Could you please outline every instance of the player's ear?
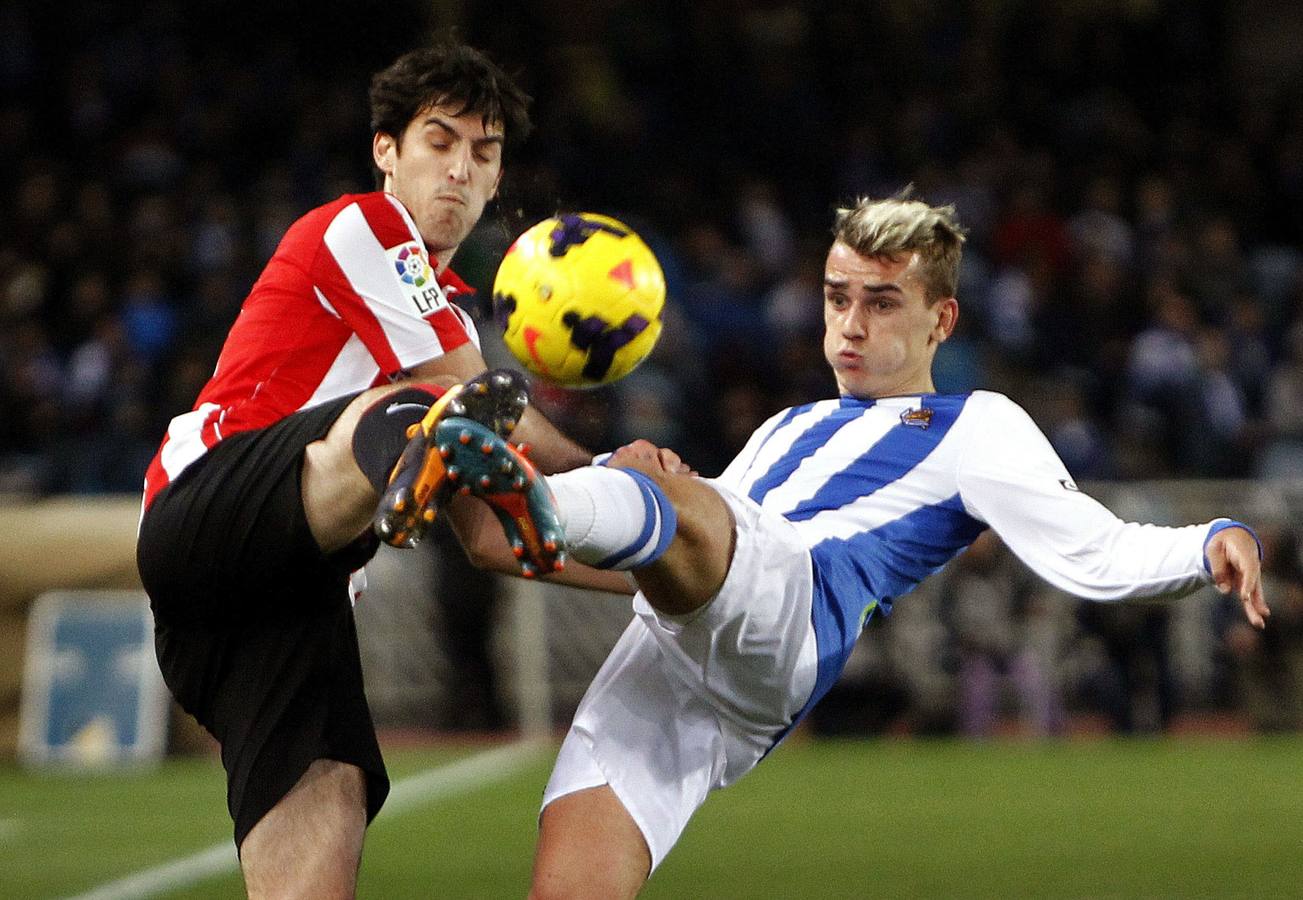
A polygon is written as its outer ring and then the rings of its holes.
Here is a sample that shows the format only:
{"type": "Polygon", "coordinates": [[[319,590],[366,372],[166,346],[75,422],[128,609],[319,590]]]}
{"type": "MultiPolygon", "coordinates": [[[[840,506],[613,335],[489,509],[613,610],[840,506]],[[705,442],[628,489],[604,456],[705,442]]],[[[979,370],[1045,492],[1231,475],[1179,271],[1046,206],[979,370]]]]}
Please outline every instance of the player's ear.
{"type": "Polygon", "coordinates": [[[953,297],[939,299],[935,305],[937,316],[937,322],[932,331],[932,338],[938,343],[944,342],[953,332],[959,318],[959,309],[957,300],[953,297]]]}
{"type": "Polygon", "coordinates": [[[393,171],[393,160],[397,152],[397,143],[394,137],[384,132],[376,132],[373,137],[373,160],[377,168],[385,175],[391,175],[393,171]]]}

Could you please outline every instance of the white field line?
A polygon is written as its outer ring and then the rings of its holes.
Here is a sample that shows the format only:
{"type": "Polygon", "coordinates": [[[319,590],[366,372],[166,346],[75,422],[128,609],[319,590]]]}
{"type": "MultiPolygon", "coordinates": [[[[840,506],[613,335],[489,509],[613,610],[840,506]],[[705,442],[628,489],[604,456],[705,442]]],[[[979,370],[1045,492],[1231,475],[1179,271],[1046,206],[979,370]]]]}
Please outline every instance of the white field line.
{"type": "MultiPolygon", "coordinates": [[[[382,819],[443,799],[469,792],[507,778],[534,761],[545,746],[535,741],[520,741],[407,777],[395,783],[378,819],[382,819]]],[[[234,845],[227,840],[203,850],[99,886],[69,900],[142,900],[187,887],[216,876],[237,872],[239,867],[234,845]]]]}

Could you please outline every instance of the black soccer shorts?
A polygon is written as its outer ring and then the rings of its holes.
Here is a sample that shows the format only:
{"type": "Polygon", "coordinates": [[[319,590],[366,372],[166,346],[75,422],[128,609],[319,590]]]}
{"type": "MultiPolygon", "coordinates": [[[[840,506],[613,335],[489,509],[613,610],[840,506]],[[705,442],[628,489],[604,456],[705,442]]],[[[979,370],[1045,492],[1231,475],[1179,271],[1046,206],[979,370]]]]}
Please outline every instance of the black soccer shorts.
{"type": "Polygon", "coordinates": [[[292,415],[263,429],[235,434],[221,442],[160,492],[143,517],[137,551],[138,565],[156,620],[156,650],[164,679],[182,707],[218,739],[228,779],[228,801],[237,848],[255,824],[291,789],[315,759],[333,759],[356,765],[366,774],[368,823],[380,808],[390,788],[366,698],[348,583],[349,574],[373,556],[378,543],[369,535],[342,551],[324,556],[310,533],[300,493],[304,447],[323,437],[355,394],[292,415]]]}

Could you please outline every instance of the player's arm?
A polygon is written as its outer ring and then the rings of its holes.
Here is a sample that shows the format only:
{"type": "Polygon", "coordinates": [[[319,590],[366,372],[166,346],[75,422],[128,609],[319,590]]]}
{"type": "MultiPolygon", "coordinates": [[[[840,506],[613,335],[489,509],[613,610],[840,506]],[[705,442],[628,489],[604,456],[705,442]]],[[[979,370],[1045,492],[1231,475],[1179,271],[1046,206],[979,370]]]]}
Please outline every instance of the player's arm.
{"type": "MultiPolygon", "coordinates": [[[[528,407],[510,438],[514,443],[531,445],[530,459],[546,474],[572,469],[591,463],[592,454],[560,432],[546,417],[532,407],[528,407]]],[[[472,343],[466,343],[455,349],[413,367],[409,372],[410,378],[446,384],[450,377],[456,382],[464,381],[484,371],[488,367],[479,350],[472,343]]]]}
{"type": "MultiPolygon", "coordinates": [[[[455,533],[463,545],[472,564],[479,568],[513,576],[521,576],[520,563],[511,552],[503,530],[487,505],[474,497],[457,497],[444,508],[455,533]]],[[[567,560],[564,570],[544,576],[544,581],[592,590],[631,595],[636,591],[631,576],[625,572],[595,569],[573,560],[567,560]]]]}
{"type": "Polygon", "coordinates": [[[957,474],[961,498],[969,513],[986,522],[1033,571],[1058,588],[1090,600],[1115,600],[1133,597],[1180,596],[1212,581],[1238,591],[1250,622],[1260,622],[1265,604],[1261,598],[1259,554],[1256,539],[1246,526],[1225,519],[1177,528],[1123,521],[1097,501],[1080,491],[1043,434],[1020,407],[995,394],[970,399],[985,406],[975,410],[957,474]]]}

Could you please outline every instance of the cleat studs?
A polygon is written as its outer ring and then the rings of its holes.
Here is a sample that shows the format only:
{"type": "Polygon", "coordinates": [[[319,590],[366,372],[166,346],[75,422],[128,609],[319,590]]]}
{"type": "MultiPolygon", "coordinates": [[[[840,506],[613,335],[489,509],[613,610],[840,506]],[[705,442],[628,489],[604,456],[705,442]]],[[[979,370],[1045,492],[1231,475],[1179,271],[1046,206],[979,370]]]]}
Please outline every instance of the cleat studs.
{"type": "Polygon", "coordinates": [[[480,487],[486,489],[490,487],[492,483],[492,478],[488,475],[483,475],[479,480],[480,487]]]}
{"type": "Polygon", "coordinates": [[[553,563],[553,572],[560,572],[564,570],[566,563],[564,557],[558,557],[553,563]]]}
{"type": "Polygon", "coordinates": [[[504,459],[499,467],[499,471],[504,474],[511,473],[513,466],[509,459],[504,459]]]}
{"type": "Polygon", "coordinates": [[[451,448],[445,445],[439,448],[440,457],[444,460],[448,459],[452,456],[452,452],[451,448]]]}
{"type": "Polygon", "coordinates": [[[511,550],[514,556],[518,559],[523,558],[525,551],[524,545],[519,541],[515,541],[512,545],[511,550]]]}
{"type": "Polygon", "coordinates": [[[512,489],[518,491],[525,491],[525,479],[521,476],[517,476],[512,482],[512,489]]]}
{"type": "Polygon", "coordinates": [[[488,383],[480,382],[474,385],[474,389],[476,393],[482,396],[488,393],[489,389],[488,383]]]}
{"type": "Polygon", "coordinates": [[[394,512],[399,513],[403,512],[406,509],[407,503],[405,498],[400,497],[394,501],[392,508],[394,512]]]}
{"type": "Polygon", "coordinates": [[[503,427],[509,432],[514,430],[519,422],[514,418],[508,418],[503,421],[503,427]]]}
{"type": "Polygon", "coordinates": [[[423,514],[422,518],[427,524],[433,522],[436,516],[436,510],[433,508],[427,508],[423,514]]]}
{"type": "Polygon", "coordinates": [[[470,495],[471,491],[470,486],[463,486],[458,490],[458,494],[462,496],[466,496],[470,495]]]}
{"type": "Polygon", "coordinates": [[[397,544],[405,542],[409,534],[405,531],[401,531],[393,536],[393,543],[397,544]]]}
{"type": "Polygon", "coordinates": [[[466,445],[470,443],[471,437],[470,430],[464,429],[458,434],[458,439],[461,444],[466,445]]]}
{"type": "Polygon", "coordinates": [[[493,444],[489,442],[484,442],[480,447],[481,452],[486,455],[490,455],[493,450],[493,444]]]}
{"type": "Polygon", "coordinates": [[[455,466],[448,466],[446,470],[447,477],[451,481],[457,481],[460,477],[461,473],[459,467],[455,466]]]}
{"type": "Polygon", "coordinates": [[[543,549],[550,554],[556,552],[557,548],[557,542],[551,538],[543,542],[543,549]]]}
{"type": "Polygon", "coordinates": [[[530,563],[521,563],[521,573],[524,578],[529,579],[536,577],[537,573],[536,569],[530,563]]]}

